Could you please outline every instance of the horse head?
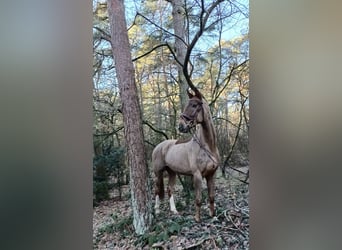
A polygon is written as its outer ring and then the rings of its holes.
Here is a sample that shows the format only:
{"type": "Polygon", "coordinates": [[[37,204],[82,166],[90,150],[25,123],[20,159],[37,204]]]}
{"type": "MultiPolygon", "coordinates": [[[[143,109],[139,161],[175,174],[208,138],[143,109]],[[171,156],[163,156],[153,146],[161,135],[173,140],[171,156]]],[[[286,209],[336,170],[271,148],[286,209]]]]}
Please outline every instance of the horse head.
{"type": "Polygon", "coordinates": [[[201,93],[197,90],[194,95],[188,91],[187,91],[189,98],[189,100],[183,112],[180,116],[179,125],[179,131],[183,133],[187,133],[189,132],[191,128],[195,127],[197,123],[201,123],[204,119],[203,114],[203,110],[202,103],[203,105],[202,97],[201,93]]]}

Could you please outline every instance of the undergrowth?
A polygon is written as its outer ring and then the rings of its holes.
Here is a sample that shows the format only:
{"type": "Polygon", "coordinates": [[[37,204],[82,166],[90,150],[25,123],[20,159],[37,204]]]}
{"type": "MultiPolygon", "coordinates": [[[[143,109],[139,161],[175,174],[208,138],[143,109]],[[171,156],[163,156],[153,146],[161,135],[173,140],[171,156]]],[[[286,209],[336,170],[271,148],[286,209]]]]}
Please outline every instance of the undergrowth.
{"type": "Polygon", "coordinates": [[[99,230],[99,234],[108,233],[120,232],[122,237],[125,237],[132,234],[133,230],[132,226],[133,222],[133,218],[132,216],[124,217],[120,219],[119,220],[119,216],[115,214],[112,214],[112,219],[116,222],[108,224],[99,230]]]}
{"type": "Polygon", "coordinates": [[[157,221],[155,220],[152,227],[151,228],[150,232],[138,237],[139,238],[135,241],[135,245],[139,247],[139,246],[143,246],[148,245],[151,247],[154,243],[168,241],[170,237],[174,235],[178,235],[184,227],[188,227],[191,222],[189,222],[186,218],[180,217],[175,217],[177,218],[168,219],[165,221],[157,221]]]}
{"type": "MultiPolygon", "coordinates": [[[[194,223],[192,218],[185,217],[179,216],[174,216],[171,218],[165,220],[165,216],[162,216],[158,219],[154,218],[150,231],[140,236],[134,235],[137,237],[133,244],[137,247],[143,247],[147,245],[151,246],[155,243],[159,242],[168,241],[171,236],[177,235],[181,232],[183,228],[189,228],[194,223]]],[[[98,232],[99,236],[105,234],[119,233],[122,238],[130,237],[134,234],[133,222],[133,218],[131,215],[127,217],[119,218],[119,216],[115,214],[112,214],[113,223],[108,224],[101,228],[98,232]]]]}
{"type": "Polygon", "coordinates": [[[176,200],[176,205],[179,215],[173,215],[169,210],[168,199],[161,203],[161,213],[153,218],[153,221],[149,231],[141,236],[136,235],[133,226],[133,218],[131,214],[124,216],[119,213],[111,215],[112,222],[103,226],[99,231],[96,238],[100,239],[107,234],[115,235],[120,241],[113,240],[114,247],[125,248],[129,244],[135,248],[142,249],[152,249],[160,246],[170,248],[174,243],[178,246],[188,246],[192,244],[200,246],[200,248],[194,247],[197,249],[209,249],[213,247],[232,249],[248,249],[249,227],[248,190],[248,186],[237,183],[231,182],[226,186],[221,184],[224,180],[217,185],[216,196],[216,217],[210,218],[208,211],[206,189],[202,193],[202,206],[201,210],[202,222],[197,224],[194,220],[194,214],[195,208],[193,200],[189,203],[185,202],[180,198],[176,200]]]}

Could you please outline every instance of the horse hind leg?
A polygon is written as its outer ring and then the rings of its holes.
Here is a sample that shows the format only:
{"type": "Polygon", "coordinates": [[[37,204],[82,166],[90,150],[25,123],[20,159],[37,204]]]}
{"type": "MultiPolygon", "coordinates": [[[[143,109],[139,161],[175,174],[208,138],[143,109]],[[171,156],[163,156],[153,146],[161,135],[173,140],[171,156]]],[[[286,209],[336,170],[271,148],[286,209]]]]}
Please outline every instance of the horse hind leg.
{"type": "Polygon", "coordinates": [[[170,207],[171,212],[174,214],[178,214],[178,212],[176,208],[173,193],[176,180],[176,173],[169,169],[168,168],[169,179],[168,188],[168,192],[170,207]]]}
{"type": "Polygon", "coordinates": [[[160,208],[159,210],[160,204],[160,199],[163,199],[164,197],[164,186],[163,175],[163,171],[157,171],[156,173],[155,171],[156,179],[155,184],[156,182],[155,189],[155,214],[159,214],[160,212],[160,208]]]}

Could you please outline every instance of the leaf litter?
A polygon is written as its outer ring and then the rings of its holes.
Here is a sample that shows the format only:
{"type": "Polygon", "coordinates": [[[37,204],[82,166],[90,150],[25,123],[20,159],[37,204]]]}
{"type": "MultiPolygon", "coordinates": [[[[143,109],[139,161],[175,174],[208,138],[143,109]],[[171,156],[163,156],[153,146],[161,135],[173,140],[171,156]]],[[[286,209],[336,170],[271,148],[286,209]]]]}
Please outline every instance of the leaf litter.
{"type": "Polygon", "coordinates": [[[113,189],[110,200],[104,201],[94,208],[93,215],[93,248],[99,250],[122,249],[225,249],[249,249],[249,228],[248,185],[239,181],[231,176],[224,178],[217,173],[215,192],[215,201],[216,217],[209,217],[209,209],[207,203],[207,191],[204,180],[202,191],[201,223],[196,223],[193,218],[195,209],[193,193],[188,202],[182,190],[181,185],[177,182],[175,189],[175,196],[176,204],[179,214],[174,216],[169,209],[168,199],[163,200],[160,208],[161,212],[157,217],[153,217],[153,221],[150,231],[142,236],[139,236],[134,233],[132,213],[129,196],[129,186],[124,186],[122,200],[115,199],[116,195],[113,189]]]}

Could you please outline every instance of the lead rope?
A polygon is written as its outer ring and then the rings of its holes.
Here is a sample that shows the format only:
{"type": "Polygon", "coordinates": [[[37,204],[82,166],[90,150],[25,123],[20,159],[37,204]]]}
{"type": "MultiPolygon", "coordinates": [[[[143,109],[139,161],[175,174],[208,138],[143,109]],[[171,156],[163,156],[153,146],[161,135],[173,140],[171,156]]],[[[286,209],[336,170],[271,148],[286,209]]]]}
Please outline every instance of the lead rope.
{"type": "Polygon", "coordinates": [[[200,148],[204,150],[211,161],[218,166],[218,162],[214,159],[212,153],[206,148],[202,145],[198,137],[195,132],[196,130],[196,126],[194,126],[194,130],[190,129],[190,133],[191,133],[194,140],[200,147],[200,148]]]}

